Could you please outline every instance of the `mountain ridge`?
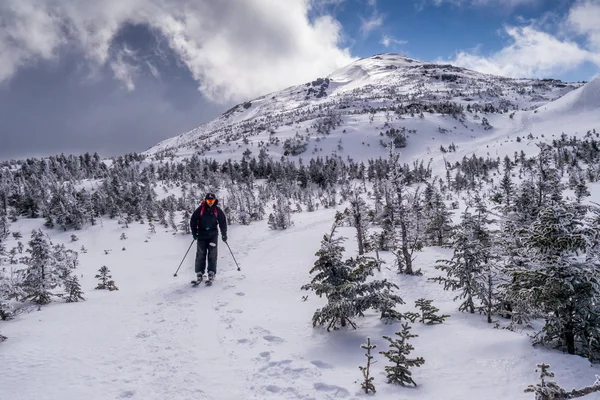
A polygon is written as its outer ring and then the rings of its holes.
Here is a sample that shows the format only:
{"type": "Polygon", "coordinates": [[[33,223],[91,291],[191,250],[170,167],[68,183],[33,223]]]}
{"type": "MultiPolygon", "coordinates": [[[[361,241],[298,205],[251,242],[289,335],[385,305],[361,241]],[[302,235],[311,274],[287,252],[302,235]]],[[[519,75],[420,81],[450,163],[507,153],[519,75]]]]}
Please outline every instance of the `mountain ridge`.
{"type": "MultiPolygon", "coordinates": [[[[459,116],[465,112],[492,114],[510,114],[518,111],[538,109],[583,86],[583,83],[567,83],[553,79],[516,79],[486,74],[447,64],[430,63],[412,59],[398,53],[383,53],[358,60],[327,75],[301,85],[296,85],[238,104],[218,117],[194,129],[163,141],[143,153],[150,155],[167,152],[181,156],[199,155],[219,157],[226,153],[239,158],[243,152],[230,152],[232,143],[245,150],[254,145],[259,146],[270,143],[270,150],[283,145],[275,139],[280,138],[280,142],[303,135],[300,141],[313,144],[317,137],[336,128],[345,128],[352,116],[363,115],[386,116],[389,125],[390,118],[396,121],[425,115],[446,115],[459,116]]],[[[437,129],[440,121],[431,121],[431,126],[424,126],[425,130],[437,129]]],[[[472,129],[464,117],[458,117],[464,129],[472,129]]],[[[285,155],[285,151],[281,149],[274,154],[285,155]]]]}

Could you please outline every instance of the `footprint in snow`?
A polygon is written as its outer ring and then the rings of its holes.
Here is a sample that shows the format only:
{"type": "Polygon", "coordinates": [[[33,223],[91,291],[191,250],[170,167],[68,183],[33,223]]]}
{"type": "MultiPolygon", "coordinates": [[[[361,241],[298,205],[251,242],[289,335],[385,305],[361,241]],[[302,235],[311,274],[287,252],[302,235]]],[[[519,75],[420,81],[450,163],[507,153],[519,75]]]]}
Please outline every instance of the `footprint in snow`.
{"type": "Polygon", "coordinates": [[[136,335],[136,338],[140,338],[141,339],[147,338],[151,336],[151,334],[145,331],[142,331],[136,335]]]}
{"type": "Polygon", "coordinates": [[[222,288],[222,290],[227,290],[232,289],[236,287],[237,286],[233,285],[227,284],[229,285],[224,285],[222,288]]]}
{"type": "Polygon", "coordinates": [[[239,314],[243,313],[243,310],[239,309],[235,309],[233,310],[229,310],[228,313],[239,314]]]}
{"type": "Polygon", "coordinates": [[[333,365],[327,363],[319,360],[314,360],[310,363],[321,369],[333,369],[333,365]]]}
{"type": "Polygon", "coordinates": [[[265,387],[265,390],[272,393],[277,393],[281,392],[282,389],[279,387],[275,385],[269,385],[265,387]]]}
{"type": "Polygon", "coordinates": [[[271,343],[283,343],[285,340],[277,336],[271,335],[267,335],[263,336],[263,339],[271,343]]]}
{"type": "Polygon", "coordinates": [[[121,398],[131,398],[135,395],[135,391],[131,390],[127,390],[129,391],[125,391],[122,393],[120,395],[121,398]]]}
{"type": "Polygon", "coordinates": [[[321,382],[317,382],[312,386],[318,391],[332,393],[334,396],[339,397],[346,397],[349,395],[349,391],[339,386],[326,384],[321,382]]]}
{"type": "Polygon", "coordinates": [[[245,293],[243,292],[237,292],[236,295],[239,296],[245,296],[245,293]]]}

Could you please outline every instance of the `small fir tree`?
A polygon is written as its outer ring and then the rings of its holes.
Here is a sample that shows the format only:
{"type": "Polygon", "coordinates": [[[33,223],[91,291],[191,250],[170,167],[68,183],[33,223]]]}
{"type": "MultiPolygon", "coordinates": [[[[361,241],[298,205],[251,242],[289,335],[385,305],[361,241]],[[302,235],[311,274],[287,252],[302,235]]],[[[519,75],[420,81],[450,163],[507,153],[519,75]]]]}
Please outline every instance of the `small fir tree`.
{"type": "Polygon", "coordinates": [[[561,387],[553,380],[548,380],[548,378],[552,378],[555,376],[553,372],[549,371],[550,365],[543,363],[537,364],[536,372],[540,372],[540,383],[535,385],[530,385],[523,391],[527,393],[535,393],[535,400],[567,400],[582,397],[595,392],[600,392],[600,377],[598,377],[593,385],[579,389],[574,389],[570,391],[567,391],[561,387]]]}
{"type": "Polygon", "coordinates": [[[487,218],[487,211],[478,210],[476,214],[471,214],[468,209],[463,213],[461,222],[456,228],[453,246],[455,251],[451,260],[439,260],[435,268],[445,272],[447,277],[437,277],[429,279],[444,285],[444,290],[460,291],[460,294],[453,300],[464,299],[458,310],[473,313],[479,308],[476,304],[475,299],[485,300],[487,296],[486,284],[489,280],[490,263],[494,260],[491,251],[491,234],[486,226],[490,222],[487,218]]]}
{"type": "Polygon", "coordinates": [[[341,244],[345,239],[344,237],[334,237],[336,230],[344,218],[343,214],[337,212],[330,235],[325,235],[321,243],[321,248],[316,254],[318,258],[310,272],[311,274],[316,273],[311,283],[302,286],[302,290],[314,290],[318,296],[326,296],[328,303],[322,308],[317,310],[313,316],[313,326],[328,324],[327,328],[328,332],[333,326],[336,330],[338,324],[343,328],[348,324],[356,328],[352,318],[364,315],[365,310],[372,309],[379,310],[383,313],[393,308],[397,303],[404,304],[403,300],[398,296],[391,293],[392,288],[398,289],[397,285],[386,281],[374,280],[366,283],[367,278],[373,274],[373,270],[377,268],[377,261],[370,257],[361,256],[343,261],[342,257],[344,248],[341,244]]]}
{"type": "Polygon", "coordinates": [[[379,353],[383,355],[392,363],[385,367],[386,375],[389,383],[396,384],[403,386],[410,384],[417,386],[412,377],[412,373],[409,369],[413,367],[419,367],[426,362],[422,357],[412,358],[408,358],[409,354],[415,349],[407,340],[419,336],[410,333],[411,327],[406,323],[402,325],[402,331],[395,333],[400,338],[394,339],[388,336],[383,336],[389,343],[390,350],[379,353]]]}
{"type": "Polygon", "coordinates": [[[415,301],[415,307],[419,308],[421,312],[420,317],[420,322],[426,324],[443,323],[446,318],[451,317],[448,315],[435,315],[440,310],[438,308],[432,305],[432,300],[427,300],[422,298],[415,301]]]}
{"type": "Polygon", "coordinates": [[[179,230],[183,232],[185,234],[190,234],[191,232],[190,222],[191,218],[191,213],[188,208],[185,208],[182,214],[182,218],[179,224],[179,230]]]}
{"type": "Polygon", "coordinates": [[[359,366],[360,371],[361,371],[363,376],[363,380],[361,384],[361,388],[364,389],[367,395],[370,391],[374,393],[377,391],[373,383],[374,377],[370,375],[370,366],[377,362],[371,360],[374,358],[371,354],[371,351],[377,347],[375,344],[371,344],[371,340],[369,336],[367,339],[367,343],[360,346],[363,349],[368,350],[365,354],[367,361],[366,366],[359,366]]]}
{"type": "Polygon", "coordinates": [[[83,296],[83,292],[79,283],[78,277],[74,274],[70,274],[65,281],[64,286],[65,287],[66,301],[68,303],[73,302],[77,302],[80,300],[85,300],[83,296]]]}
{"type": "Polygon", "coordinates": [[[99,279],[100,282],[95,289],[99,289],[102,290],[106,289],[110,291],[118,290],[118,287],[116,287],[115,282],[111,279],[110,270],[106,266],[102,266],[99,270],[99,274],[95,275],[95,278],[99,279]]]}
{"type": "Polygon", "coordinates": [[[27,251],[31,255],[24,260],[28,266],[24,280],[22,283],[22,288],[24,295],[22,300],[29,300],[40,305],[49,304],[53,295],[52,291],[60,282],[59,271],[55,268],[56,260],[52,251],[51,244],[46,238],[41,230],[33,230],[27,251]]]}

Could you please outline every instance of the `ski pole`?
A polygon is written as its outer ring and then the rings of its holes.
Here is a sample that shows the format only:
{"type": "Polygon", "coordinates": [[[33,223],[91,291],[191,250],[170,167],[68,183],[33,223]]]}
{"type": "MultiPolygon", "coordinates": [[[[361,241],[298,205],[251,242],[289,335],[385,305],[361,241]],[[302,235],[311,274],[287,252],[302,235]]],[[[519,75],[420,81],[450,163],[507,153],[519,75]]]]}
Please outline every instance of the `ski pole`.
{"type": "Polygon", "coordinates": [[[226,241],[225,243],[227,246],[237,267],[238,272],[239,271],[241,270],[240,267],[235,258],[228,243],[226,241]]]}
{"type": "Polygon", "coordinates": [[[193,239],[192,244],[191,242],[190,246],[186,252],[177,270],[174,275],[174,277],[177,277],[177,273],[179,270],[184,261],[192,246],[195,241],[195,239],[193,239]]]}

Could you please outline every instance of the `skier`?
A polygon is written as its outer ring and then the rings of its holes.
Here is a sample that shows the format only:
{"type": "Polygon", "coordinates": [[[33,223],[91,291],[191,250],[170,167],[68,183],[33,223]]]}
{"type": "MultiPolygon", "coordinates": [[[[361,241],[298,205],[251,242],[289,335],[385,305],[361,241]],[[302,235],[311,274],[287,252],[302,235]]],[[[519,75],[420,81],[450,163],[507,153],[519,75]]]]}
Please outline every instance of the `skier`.
{"type": "Polygon", "coordinates": [[[226,216],[220,207],[218,207],[218,201],[214,193],[207,193],[204,200],[191,216],[190,225],[193,237],[197,242],[197,250],[195,262],[195,270],[197,277],[197,283],[200,283],[203,279],[206,268],[206,262],[208,258],[208,277],[210,283],[216,275],[217,261],[217,248],[218,234],[217,225],[220,231],[222,240],[227,242],[227,227],[226,216]]]}

